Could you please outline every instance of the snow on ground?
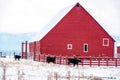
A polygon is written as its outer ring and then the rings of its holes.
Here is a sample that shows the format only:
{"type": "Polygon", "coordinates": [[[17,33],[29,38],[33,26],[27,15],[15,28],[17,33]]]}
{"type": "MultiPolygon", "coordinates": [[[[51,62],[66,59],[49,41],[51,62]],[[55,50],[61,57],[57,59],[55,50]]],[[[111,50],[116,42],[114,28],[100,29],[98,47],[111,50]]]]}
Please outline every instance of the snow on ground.
{"type": "Polygon", "coordinates": [[[54,64],[50,63],[52,64],[42,63],[44,62],[38,62],[30,60],[25,60],[23,59],[19,61],[15,61],[12,57],[8,58],[10,57],[6,58],[0,58],[0,80],[94,80],[90,78],[96,78],[94,77],[101,78],[101,80],[120,80],[120,67],[116,67],[110,66],[112,67],[99,66],[101,67],[95,66],[84,66],[74,67],[71,65],[67,66],[69,65],[64,65],[54,64]]]}

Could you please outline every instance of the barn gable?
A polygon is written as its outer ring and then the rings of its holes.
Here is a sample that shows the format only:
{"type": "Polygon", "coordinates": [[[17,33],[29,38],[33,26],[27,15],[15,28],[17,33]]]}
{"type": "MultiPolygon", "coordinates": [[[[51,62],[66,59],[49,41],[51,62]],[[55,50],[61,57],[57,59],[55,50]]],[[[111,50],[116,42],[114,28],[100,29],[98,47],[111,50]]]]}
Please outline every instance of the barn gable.
{"type": "Polygon", "coordinates": [[[85,9],[78,3],[73,6],[73,7],[68,9],[67,12],[67,13],[62,14],[61,19],[60,18],[55,21],[58,21],[54,24],[56,25],[49,25],[52,26],[47,29],[47,27],[45,33],[43,29],[42,33],[43,31],[43,35],[40,38],[40,40],[38,44],[39,46],[39,48],[37,48],[36,52],[39,51],[41,52],[38,52],[42,54],[42,53],[54,55],[61,55],[66,56],[64,55],[71,56],[75,55],[82,56],[106,56],[113,57],[114,55],[114,40],[102,27],[85,9]]]}
{"type": "MultiPolygon", "coordinates": [[[[89,23],[93,21],[94,23],[92,24],[96,23],[94,24],[99,25],[99,30],[100,28],[103,32],[104,33],[110,37],[113,41],[115,41],[104,29],[90,14],[89,14],[79,3],[75,4],[75,6],[71,6],[66,8],[66,10],[65,8],[63,12],[62,10],[63,13],[59,15],[56,16],[60,18],[56,18],[52,20],[54,21],[49,22],[51,23],[49,24],[44,28],[42,30],[40,34],[39,35],[41,34],[42,36],[39,37],[39,40],[43,39],[49,32],[53,32],[51,30],[53,29],[58,25],[62,23],[63,24],[65,24],[61,22],[65,22],[62,20],[65,19],[68,15],[69,17],[69,14],[73,13],[73,15],[70,15],[74,17],[72,18],[75,19],[74,22],[76,21],[76,24],[81,24],[81,27],[83,25],[87,26],[85,23],[86,21],[86,24],[88,20],[89,23]],[[83,22],[83,23],[79,23],[79,20],[83,22]]],[[[71,26],[70,20],[69,19],[68,24],[70,23],[71,26]]],[[[72,19],[71,22],[73,21],[72,19]]]]}

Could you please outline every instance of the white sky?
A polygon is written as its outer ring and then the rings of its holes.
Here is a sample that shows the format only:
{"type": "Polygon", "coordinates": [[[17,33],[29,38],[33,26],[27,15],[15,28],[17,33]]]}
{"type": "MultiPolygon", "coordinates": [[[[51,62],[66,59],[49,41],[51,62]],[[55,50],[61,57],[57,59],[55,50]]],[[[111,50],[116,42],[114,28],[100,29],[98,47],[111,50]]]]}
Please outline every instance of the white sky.
{"type": "Polygon", "coordinates": [[[120,0],[0,0],[0,32],[15,33],[20,33],[35,32],[39,32],[54,16],[62,9],[66,7],[77,3],[78,2],[97,20],[110,35],[120,36],[120,0]]]}

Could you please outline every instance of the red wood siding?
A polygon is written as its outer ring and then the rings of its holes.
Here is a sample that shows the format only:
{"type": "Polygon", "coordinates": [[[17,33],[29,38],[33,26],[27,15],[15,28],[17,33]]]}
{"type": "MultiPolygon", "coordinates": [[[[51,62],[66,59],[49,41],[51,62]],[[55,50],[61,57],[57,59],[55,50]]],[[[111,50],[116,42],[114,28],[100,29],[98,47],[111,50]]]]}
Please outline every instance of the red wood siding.
{"type": "Polygon", "coordinates": [[[38,40],[36,43],[36,53],[40,53],[40,42],[38,40]]]}
{"type": "Polygon", "coordinates": [[[117,53],[120,54],[120,46],[118,46],[117,49],[117,53]]]}
{"type": "Polygon", "coordinates": [[[40,42],[38,40],[37,42],[33,42],[29,43],[29,50],[30,52],[34,52],[34,48],[36,52],[36,53],[40,53],[40,42]]]}
{"type": "Polygon", "coordinates": [[[34,42],[30,42],[32,43],[29,43],[29,50],[30,52],[34,52],[34,42]]]}

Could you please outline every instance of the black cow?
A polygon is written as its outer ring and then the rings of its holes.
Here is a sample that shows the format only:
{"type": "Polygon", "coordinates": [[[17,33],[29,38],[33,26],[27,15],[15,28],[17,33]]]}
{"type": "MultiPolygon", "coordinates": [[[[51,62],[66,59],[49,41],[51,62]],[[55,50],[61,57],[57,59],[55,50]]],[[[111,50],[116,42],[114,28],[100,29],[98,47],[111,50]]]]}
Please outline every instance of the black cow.
{"type": "Polygon", "coordinates": [[[15,60],[18,60],[19,61],[21,57],[20,55],[14,55],[15,60]]]}
{"type": "Polygon", "coordinates": [[[82,63],[82,60],[81,59],[73,58],[68,58],[68,64],[72,63],[74,67],[76,64],[78,66],[79,63],[82,63]]]}
{"type": "Polygon", "coordinates": [[[46,61],[48,63],[53,62],[51,63],[55,63],[56,57],[53,57],[47,56],[46,61]]]}

